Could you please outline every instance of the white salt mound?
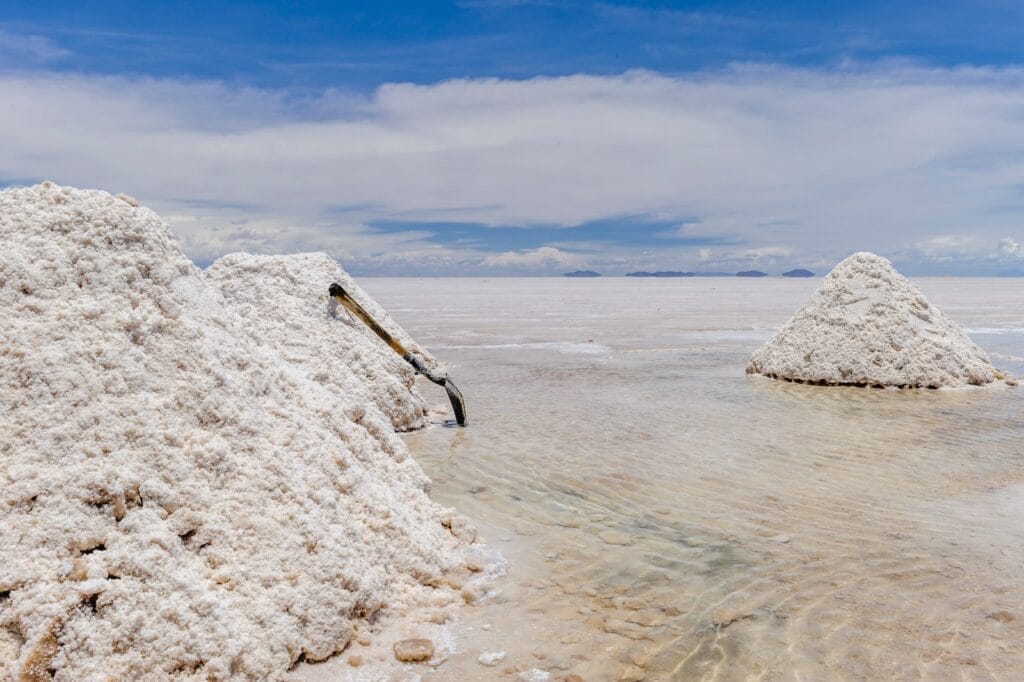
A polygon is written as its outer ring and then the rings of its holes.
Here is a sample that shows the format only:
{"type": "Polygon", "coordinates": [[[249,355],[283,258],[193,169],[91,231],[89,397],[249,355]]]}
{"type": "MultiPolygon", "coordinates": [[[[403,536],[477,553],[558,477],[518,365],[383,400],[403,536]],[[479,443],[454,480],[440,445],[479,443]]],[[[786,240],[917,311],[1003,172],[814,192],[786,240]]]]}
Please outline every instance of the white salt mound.
{"type": "MultiPolygon", "coordinates": [[[[364,382],[358,387],[339,366],[349,358],[377,358],[370,336],[338,333],[339,358],[325,380],[310,376],[317,359],[285,361],[275,348],[278,338],[239,313],[184,255],[157,214],[106,193],[44,185],[0,191],[0,572],[0,679],[114,679],[277,679],[300,658],[319,660],[346,647],[356,622],[388,607],[394,613],[455,598],[454,593],[432,588],[460,559],[468,534],[462,520],[428,500],[426,478],[376,404],[409,379],[379,366],[348,368],[364,382]]],[[[319,340],[298,349],[316,356],[319,340]]]]}
{"type": "Polygon", "coordinates": [[[920,290],[896,271],[887,259],[862,251],[849,257],[833,269],[810,299],[774,336],[751,357],[746,372],[800,382],[914,388],[961,387],[1013,380],[992,365],[988,357],[960,328],[926,300],[920,290]]]}
{"type": "MultiPolygon", "coordinates": [[[[365,294],[338,263],[323,253],[265,256],[236,253],[221,258],[203,272],[207,281],[220,289],[231,308],[243,318],[254,334],[279,349],[283,357],[310,379],[319,383],[332,392],[350,396],[354,412],[351,417],[359,421],[364,407],[371,405],[385,415],[396,430],[407,430],[423,426],[426,405],[414,387],[415,373],[409,365],[360,321],[353,319],[327,295],[329,284],[337,282],[370,313],[373,318],[408,348],[415,348],[415,343],[374,300],[365,294]]],[[[436,365],[432,357],[416,349],[428,367],[436,365]]]]}

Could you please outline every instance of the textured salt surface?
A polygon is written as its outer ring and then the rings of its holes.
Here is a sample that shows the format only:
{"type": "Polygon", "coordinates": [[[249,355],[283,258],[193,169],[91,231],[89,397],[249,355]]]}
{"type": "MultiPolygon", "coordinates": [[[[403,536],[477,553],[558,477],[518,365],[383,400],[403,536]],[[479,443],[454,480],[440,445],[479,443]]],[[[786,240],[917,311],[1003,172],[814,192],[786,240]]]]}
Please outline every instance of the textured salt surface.
{"type": "Polygon", "coordinates": [[[833,269],[807,303],[763,346],[752,355],[746,372],[771,377],[813,383],[919,388],[960,387],[1012,379],[992,365],[987,355],[954,323],[926,300],[920,290],[897,272],[888,260],[870,253],[862,252],[848,257],[833,269]]]}
{"type": "MultiPolygon", "coordinates": [[[[306,378],[315,362],[286,362],[251,319],[241,317],[183,254],[160,217],[127,198],[46,184],[0,191],[0,434],[0,678],[46,679],[52,669],[58,679],[223,678],[279,678],[298,658],[321,659],[346,646],[355,623],[388,607],[396,614],[419,607],[450,608],[458,593],[437,585],[459,562],[473,534],[464,521],[431,502],[424,491],[428,481],[375,403],[407,383],[408,376],[372,362],[378,355],[369,336],[339,333],[339,364],[360,357],[372,366],[350,368],[363,382],[361,389],[337,366],[323,380],[306,378]]],[[[406,396],[407,417],[416,415],[418,399],[406,396]]]]}
{"type": "MultiPolygon", "coordinates": [[[[219,288],[233,310],[243,317],[248,327],[258,336],[280,350],[283,357],[310,379],[323,385],[334,393],[350,396],[355,419],[360,419],[363,406],[372,404],[390,420],[395,429],[406,430],[423,426],[426,406],[414,387],[415,374],[409,365],[377,337],[360,321],[352,319],[327,296],[327,285],[337,281],[389,332],[409,348],[415,348],[415,343],[352,279],[332,258],[321,253],[280,256],[261,256],[239,253],[222,257],[203,272],[206,280],[219,288]]],[[[435,366],[432,357],[417,349],[427,366],[435,366]]]]}

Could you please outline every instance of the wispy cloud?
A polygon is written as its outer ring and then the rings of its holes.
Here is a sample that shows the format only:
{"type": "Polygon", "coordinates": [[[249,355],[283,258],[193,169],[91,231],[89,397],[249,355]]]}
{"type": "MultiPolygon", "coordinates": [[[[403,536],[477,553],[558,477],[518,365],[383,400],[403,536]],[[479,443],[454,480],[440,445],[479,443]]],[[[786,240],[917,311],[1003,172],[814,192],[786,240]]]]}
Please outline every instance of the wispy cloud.
{"type": "Polygon", "coordinates": [[[597,16],[620,27],[624,24],[634,29],[687,33],[710,28],[730,30],[740,28],[764,30],[766,28],[777,27],[777,23],[770,21],[768,17],[762,16],[756,19],[739,14],[640,6],[611,3],[595,3],[593,10],[597,16]]]}
{"type": "Polygon", "coordinates": [[[455,4],[460,7],[470,9],[502,9],[529,6],[553,6],[557,4],[554,0],[458,0],[455,4]]]}
{"type": "Polygon", "coordinates": [[[32,67],[47,64],[68,57],[71,53],[49,38],[41,35],[20,33],[0,28],[0,67],[12,67],[19,68],[32,67]]]}
{"type": "Polygon", "coordinates": [[[507,251],[509,261],[561,255],[580,265],[604,263],[615,269],[696,268],[705,249],[704,263],[741,264],[757,258],[783,266],[829,262],[859,248],[904,255],[923,265],[943,257],[928,240],[969,233],[997,255],[1000,239],[1024,240],[1019,219],[1024,199],[1024,73],[1014,69],[931,70],[886,64],[840,71],[747,66],[677,78],[639,71],[612,77],[453,80],[429,85],[387,84],[366,97],[328,90],[315,97],[206,82],[36,74],[0,76],[0,177],[53,179],[58,182],[128,192],[167,214],[189,217],[176,226],[194,256],[202,260],[239,248],[262,250],[329,249],[369,271],[476,271],[496,266],[507,251]],[[422,224],[453,219],[474,227],[472,241],[439,240],[422,224]],[[677,240],[653,243],[649,227],[615,222],[619,216],[657,216],[661,232],[681,224],[677,240]],[[498,245],[499,228],[539,226],[535,242],[498,245]],[[572,228],[602,221],[619,226],[587,235],[587,248],[573,249],[572,228]],[[388,220],[406,223],[398,230],[373,229],[388,220]],[[628,230],[648,236],[630,243],[628,230]]]}

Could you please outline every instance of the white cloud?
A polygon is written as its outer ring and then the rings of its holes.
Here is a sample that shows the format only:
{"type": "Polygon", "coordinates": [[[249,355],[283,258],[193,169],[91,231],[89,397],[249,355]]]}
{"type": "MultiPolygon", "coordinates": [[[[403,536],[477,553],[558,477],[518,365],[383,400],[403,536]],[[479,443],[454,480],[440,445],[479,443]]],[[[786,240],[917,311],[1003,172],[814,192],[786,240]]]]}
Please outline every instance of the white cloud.
{"type": "MultiPolygon", "coordinates": [[[[697,251],[695,261],[697,265],[694,269],[698,271],[728,271],[754,267],[760,267],[771,268],[789,263],[794,255],[794,251],[791,247],[779,246],[765,246],[750,249],[720,248],[712,249],[703,247],[697,251]]],[[[809,263],[805,254],[803,263],[817,265],[817,262],[809,263]]]]}
{"type": "Polygon", "coordinates": [[[1006,265],[1022,265],[1017,261],[1024,261],[1024,245],[1009,237],[998,239],[983,235],[986,230],[979,230],[979,234],[971,234],[965,233],[942,235],[920,241],[907,251],[892,254],[899,261],[925,264],[923,271],[928,271],[928,264],[932,265],[931,271],[944,271],[947,265],[969,266],[995,273],[1016,272],[1018,268],[1012,267],[1007,271],[1006,265]]]}
{"type": "Polygon", "coordinates": [[[1000,253],[1005,256],[1010,258],[1024,260],[1024,245],[1011,238],[1007,238],[1000,239],[1000,253]]]}
{"type": "Polygon", "coordinates": [[[916,245],[916,249],[922,258],[930,260],[948,262],[969,259],[973,260],[993,255],[993,241],[980,236],[969,234],[952,234],[950,235],[942,235],[919,241],[916,245]]]}
{"type": "Polygon", "coordinates": [[[524,268],[534,270],[548,270],[555,268],[569,266],[579,260],[574,256],[553,247],[545,246],[532,250],[510,251],[485,257],[483,261],[484,266],[502,268],[524,268]]]}
{"type": "MultiPolygon", "coordinates": [[[[755,66],[678,78],[638,72],[614,77],[455,80],[432,85],[388,84],[365,98],[331,90],[316,98],[295,98],[292,93],[232,88],[221,84],[45,74],[0,75],[0,178],[35,178],[128,192],[160,211],[195,217],[176,226],[195,257],[206,258],[237,248],[272,250],[328,248],[366,263],[480,264],[488,256],[477,248],[433,245],[422,231],[381,234],[365,227],[373,220],[435,220],[524,225],[572,225],[609,216],[653,214],[687,222],[680,235],[723,236],[738,245],[722,257],[775,259],[799,264],[835,260],[857,249],[909,253],[932,238],[966,231],[991,245],[1018,226],[1024,177],[1024,71],[978,69],[932,70],[880,66],[858,70],[818,72],[755,66]]],[[[599,258],[687,269],[700,259],[699,245],[661,249],[650,258],[629,247],[611,245],[599,258]]]]}
{"type": "Polygon", "coordinates": [[[793,255],[793,249],[788,247],[774,246],[767,246],[752,249],[748,249],[742,252],[742,257],[755,261],[766,259],[772,259],[782,257],[787,257],[793,255]]]}

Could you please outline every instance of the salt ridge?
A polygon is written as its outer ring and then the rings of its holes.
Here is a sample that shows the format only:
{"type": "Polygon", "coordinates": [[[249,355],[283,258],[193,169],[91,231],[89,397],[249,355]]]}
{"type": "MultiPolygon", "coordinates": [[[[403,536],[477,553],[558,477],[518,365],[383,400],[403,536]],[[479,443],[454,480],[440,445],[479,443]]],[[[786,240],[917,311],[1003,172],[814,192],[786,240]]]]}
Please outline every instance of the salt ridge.
{"type": "MultiPolygon", "coordinates": [[[[281,356],[185,256],[161,218],[128,197],[45,184],[0,193],[0,382],[0,678],[56,679],[279,679],[298,659],[319,660],[345,648],[359,623],[386,608],[399,615],[428,603],[435,609],[459,602],[458,592],[439,585],[447,572],[458,568],[474,532],[462,518],[428,500],[426,478],[378,405],[352,383],[319,381],[281,356]]],[[[376,399],[408,383],[408,376],[383,365],[363,386],[392,382],[376,399]]],[[[376,357],[370,337],[342,333],[337,337],[364,358],[376,357]]]]}

